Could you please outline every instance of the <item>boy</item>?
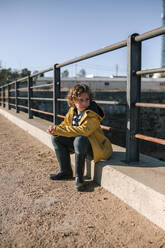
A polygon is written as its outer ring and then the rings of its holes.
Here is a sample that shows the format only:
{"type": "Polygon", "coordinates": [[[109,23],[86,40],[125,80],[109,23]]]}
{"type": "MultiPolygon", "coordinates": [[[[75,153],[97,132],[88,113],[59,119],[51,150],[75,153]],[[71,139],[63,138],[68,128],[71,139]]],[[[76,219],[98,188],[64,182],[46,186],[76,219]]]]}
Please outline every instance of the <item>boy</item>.
{"type": "Polygon", "coordinates": [[[73,175],[70,158],[70,153],[75,152],[75,187],[77,190],[81,190],[83,186],[84,182],[83,178],[85,162],[85,157],[89,154],[93,158],[94,162],[98,162],[100,160],[105,160],[109,158],[112,154],[112,146],[108,138],[104,134],[100,126],[100,122],[103,120],[104,114],[101,108],[92,99],[92,94],[88,86],[84,84],[76,84],[73,89],[70,90],[67,97],[70,108],[63,122],[56,126],[51,125],[48,130],[49,133],[53,135],[52,138],[52,142],[54,146],[58,162],[59,162],[60,170],[58,173],[49,175],[50,179],[54,180],[58,180],[71,179],[73,175]]]}

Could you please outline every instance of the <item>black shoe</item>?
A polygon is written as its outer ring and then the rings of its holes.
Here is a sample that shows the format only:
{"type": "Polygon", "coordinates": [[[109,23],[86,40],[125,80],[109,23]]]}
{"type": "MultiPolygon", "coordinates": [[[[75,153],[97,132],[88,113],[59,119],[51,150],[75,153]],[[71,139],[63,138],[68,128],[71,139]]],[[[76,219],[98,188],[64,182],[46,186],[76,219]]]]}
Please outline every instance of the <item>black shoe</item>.
{"type": "Polygon", "coordinates": [[[52,180],[63,180],[72,179],[73,177],[73,172],[72,171],[70,172],[60,172],[62,171],[59,172],[55,174],[49,174],[49,178],[52,180]]]}
{"type": "Polygon", "coordinates": [[[76,177],[75,180],[75,187],[78,191],[82,189],[84,185],[84,183],[83,179],[81,179],[78,177],[76,177]]]}

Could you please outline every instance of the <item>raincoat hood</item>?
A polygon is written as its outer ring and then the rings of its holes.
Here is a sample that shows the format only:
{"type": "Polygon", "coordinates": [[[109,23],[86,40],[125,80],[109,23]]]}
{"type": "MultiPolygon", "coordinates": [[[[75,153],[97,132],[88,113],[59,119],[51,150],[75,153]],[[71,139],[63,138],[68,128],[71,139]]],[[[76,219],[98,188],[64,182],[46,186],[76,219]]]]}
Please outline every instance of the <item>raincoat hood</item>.
{"type": "Polygon", "coordinates": [[[99,105],[98,106],[96,102],[92,101],[91,102],[89,106],[86,110],[86,111],[90,110],[94,112],[99,116],[101,120],[104,118],[104,113],[100,106],[99,105]]]}
{"type": "MultiPolygon", "coordinates": [[[[103,119],[104,117],[105,116],[103,111],[99,105],[96,105],[98,104],[94,101],[91,101],[90,105],[83,111],[82,117],[80,123],[81,124],[87,117],[96,118],[99,120],[100,123],[103,119]]],[[[72,117],[71,120],[73,117],[74,113],[76,109],[76,107],[72,107],[71,106],[70,111],[72,117]]]]}

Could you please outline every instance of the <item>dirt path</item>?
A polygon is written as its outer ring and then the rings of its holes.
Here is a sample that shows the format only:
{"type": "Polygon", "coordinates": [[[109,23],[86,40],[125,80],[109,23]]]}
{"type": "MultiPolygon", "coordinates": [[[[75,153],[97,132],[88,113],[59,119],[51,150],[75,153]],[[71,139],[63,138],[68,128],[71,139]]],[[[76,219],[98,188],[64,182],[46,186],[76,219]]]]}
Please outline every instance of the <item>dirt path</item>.
{"type": "Polygon", "coordinates": [[[0,115],[0,248],[16,247],[25,248],[51,248],[55,247],[62,248],[66,247],[71,248],[115,248],[125,247],[132,248],[165,248],[165,232],[164,232],[121,201],[113,195],[103,189],[90,180],[87,181],[86,190],[83,192],[76,192],[74,188],[74,181],[49,181],[48,174],[55,171],[58,167],[54,152],[0,115]]]}

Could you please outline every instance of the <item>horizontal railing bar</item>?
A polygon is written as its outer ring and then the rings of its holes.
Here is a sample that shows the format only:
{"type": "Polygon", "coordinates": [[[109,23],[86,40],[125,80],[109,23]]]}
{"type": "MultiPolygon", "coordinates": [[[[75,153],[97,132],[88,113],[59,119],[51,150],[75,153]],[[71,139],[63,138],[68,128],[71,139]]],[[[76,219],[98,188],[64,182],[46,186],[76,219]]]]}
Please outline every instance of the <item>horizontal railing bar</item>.
{"type": "Polygon", "coordinates": [[[2,86],[0,86],[0,88],[7,87],[9,85],[15,84],[16,82],[20,82],[24,81],[28,79],[28,76],[22,78],[20,78],[16,80],[14,80],[11,82],[2,86]]]}
{"type": "Polygon", "coordinates": [[[20,97],[20,96],[16,98],[26,100],[29,98],[27,97],[20,97]]]}
{"type": "Polygon", "coordinates": [[[1,88],[6,87],[9,85],[11,85],[17,82],[21,82],[27,80],[28,80],[29,76],[30,77],[32,78],[44,73],[48,72],[54,69],[52,68],[54,67],[49,67],[51,68],[48,68],[42,71],[32,74],[32,75],[21,78],[20,78],[9,83],[5,85],[0,87],[0,88],[3,87],[1,88]]]}
{"type": "Polygon", "coordinates": [[[1,89],[7,87],[8,85],[9,84],[1,86],[0,87],[1,89]]]}
{"type": "Polygon", "coordinates": [[[165,34],[165,26],[162,26],[158,28],[142,34],[138,35],[135,37],[135,41],[140,42],[138,41],[143,41],[148,39],[153,38],[160,35],[165,34]]]}
{"type": "Polygon", "coordinates": [[[56,67],[57,68],[63,67],[80,61],[94,57],[98,55],[100,55],[108,52],[111,51],[124,47],[128,46],[127,45],[127,40],[125,40],[105,47],[94,51],[86,54],[79,57],[77,57],[68,61],[58,64],[56,67]]]}
{"type": "Polygon", "coordinates": [[[16,104],[11,103],[7,103],[9,104],[7,105],[16,106],[16,104]]]}
{"type": "Polygon", "coordinates": [[[48,72],[54,69],[52,68],[54,67],[50,67],[46,69],[41,71],[28,76],[22,77],[24,78],[20,78],[16,80],[15,80],[8,84],[9,85],[10,85],[16,82],[17,80],[17,82],[21,82],[27,80],[28,80],[29,76],[30,77],[32,78],[44,73],[48,72]]]}
{"type": "Polygon", "coordinates": [[[135,106],[138,107],[145,107],[158,108],[165,108],[165,104],[160,104],[148,103],[139,102],[135,103],[135,106]]]}
{"type": "Polygon", "coordinates": [[[29,88],[35,88],[33,89],[37,88],[41,88],[51,86],[53,86],[53,84],[46,84],[42,85],[32,86],[29,88]]]}
{"type": "Polygon", "coordinates": [[[17,83],[16,82],[16,80],[15,80],[11,82],[4,86],[4,87],[10,85],[17,83]]]}
{"type": "Polygon", "coordinates": [[[94,102],[102,104],[106,104],[119,105],[127,105],[125,103],[121,103],[118,101],[107,101],[97,100],[94,102]]]}
{"type": "Polygon", "coordinates": [[[51,98],[41,98],[31,97],[31,100],[40,100],[53,101],[53,99],[51,98]]]}
{"type": "Polygon", "coordinates": [[[10,85],[14,84],[16,81],[15,79],[14,81],[13,81],[2,86],[0,86],[0,89],[5,88],[6,88],[10,85]]]}
{"type": "Polygon", "coordinates": [[[10,89],[10,92],[15,92],[15,89],[10,89]]]}
{"type": "Polygon", "coordinates": [[[31,75],[30,74],[30,78],[31,76],[32,78],[44,73],[48,72],[53,70],[53,67],[50,67],[46,69],[38,72],[31,75]]]}
{"type": "Polygon", "coordinates": [[[15,99],[17,97],[15,96],[10,96],[7,98],[15,99]]]}
{"type": "Polygon", "coordinates": [[[67,99],[57,98],[57,102],[58,101],[64,102],[62,101],[67,102],[67,99]]]}
{"type": "MultiPolygon", "coordinates": [[[[105,101],[97,100],[94,102],[102,104],[108,104],[121,105],[127,105],[125,103],[121,103],[117,101],[105,101]]],[[[58,101],[67,101],[67,99],[57,98],[58,101]]]]}
{"type": "Polygon", "coordinates": [[[66,117],[64,115],[56,114],[57,117],[65,119],[64,118],[66,117]]]}
{"type": "Polygon", "coordinates": [[[30,110],[35,112],[42,113],[48,115],[53,116],[54,114],[50,112],[47,112],[39,110],[32,108],[30,108],[30,110]]]}
{"type": "Polygon", "coordinates": [[[23,91],[28,89],[28,87],[24,87],[16,89],[19,91],[23,91]]]}
{"type": "Polygon", "coordinates": [[[28,107],[23,105],[17,105],[18,107],[28,109],[28,107]]]}
{"type": "Polygon", "coordinates": [[[100,126],[103,130],[110,131],[114,132],[115,131],[122,133],[126,133],[126,130],[124,130],[112,127],[103,125],[100,125],[100,126]]]}
{"type": "Polygon", "coordinates": [[[156,73],[165,72],[165,68],[154,68],[156,69],[151,69],[138,71],[137,70],[136,75],[140,75],[151,74],[156,73]]]}
{"type": "Polygon", "coordinates": [[[25,76],[25,77],[17,79],[17,80],[15,81],[20,82],[27,80],[29,76],[25,76]]]}
{"type": "Polygon", "coordinates": [[[112,127],[101,125],[100,124],[101,129],[108,131],[111,131],[112,129],[112,127]]]}
{"type": "Polygon", "coordinates": [[[140,134],[135,134],[135,138],[148,141],[156,143],[163,145],[165,145],[165,140],[164,139],[156,138],[148,136],[147,136],[140,134]]]}

